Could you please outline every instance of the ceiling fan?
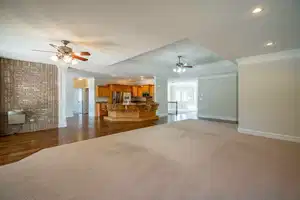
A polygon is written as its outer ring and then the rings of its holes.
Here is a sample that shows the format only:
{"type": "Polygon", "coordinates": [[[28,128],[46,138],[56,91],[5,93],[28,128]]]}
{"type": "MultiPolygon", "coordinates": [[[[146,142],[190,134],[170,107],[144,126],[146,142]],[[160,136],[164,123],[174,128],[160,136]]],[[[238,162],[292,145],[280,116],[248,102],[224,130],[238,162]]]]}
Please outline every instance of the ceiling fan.
{"type": "Polygon", "coordinates": [[[56,49],[56,51],[52,51],[36,50],[32,50],[34,51],[43,52],[54,53],[56,54],[50,57],[53,61],[63,60],[65,63],[76,64],[78,63],[77,60],[83,61],[87,61],[89,59],[82,56],[88,56],[92,55],[88,52],[83,52],[77,53],[73,52],[72,48],[71,48],[67,46],[70,42],[71,41],[63,40],[61,41],[63,45],[61,46],[56,45],[52,44],[48,44],[52,47],[56,49]]]}
{"type": "Polygon", "coordinates": [[[181,60],[182,56],[178,56],[178,62],[176,64],[176,68],[173,69],[173,71],[178,73],[182,73],[186,71],[186,68],[193,68],[193,66],[189,65],[186,63],[182,63],[181,60]]]}

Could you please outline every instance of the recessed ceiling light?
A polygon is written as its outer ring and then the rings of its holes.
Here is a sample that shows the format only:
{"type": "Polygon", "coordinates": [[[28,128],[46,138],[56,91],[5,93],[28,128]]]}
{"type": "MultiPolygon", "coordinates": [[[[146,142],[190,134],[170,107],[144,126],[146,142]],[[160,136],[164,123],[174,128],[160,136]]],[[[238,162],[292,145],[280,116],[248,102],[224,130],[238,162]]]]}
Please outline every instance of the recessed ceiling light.
{"type": "Polygon", "coordinates": [[[263,8],[259,7],[256,7],[252,12],[253,14],[257,14],[263,11],[263,8]]]}

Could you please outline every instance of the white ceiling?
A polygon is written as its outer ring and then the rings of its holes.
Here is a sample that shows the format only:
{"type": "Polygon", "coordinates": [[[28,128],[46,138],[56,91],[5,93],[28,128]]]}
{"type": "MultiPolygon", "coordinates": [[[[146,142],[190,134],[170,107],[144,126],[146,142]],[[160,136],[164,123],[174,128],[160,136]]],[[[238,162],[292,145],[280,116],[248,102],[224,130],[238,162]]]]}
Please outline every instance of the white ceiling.
{"type": "Polygon", "coordinates": [[[48,43],[59,44],[59,40],[66,39],[74,42],[73,47],[76,51],[89,50],[93,55],[87,63],[74,66],[79,69],[113,75],[128,73],[128,76],[140,75],[177,76],[172,71],[172,63],[176,62],[177,53],[184,54],[187,62],[198,66],[183,76],[193,76],[197,74],[230,72],[235,66],[229,60],[233,61],[238,58],[291,49],[300,48],[300,0],[294,0],[207,0],[153,0],[149,1],[139,0],[50,0],[0,0],[0,56],[31,61],[51,63],[48,53],[31,52],[32,49],[52,50],[48,43]],[[264,9],[263,13],[257,16],[251,15],[251,9],[260,4],[264,9]],[[276,41],[276,48],[266,48],[262,45],[269,40],[276,41]]]}
{"type": "Polygon", "coordinates": [[[189,77],[189,78],[215,74],[221,74],[226,73],[235,72],[237,69],[236,65],[230,61],[225,60],[216,54],[198,45],[196,45],[188,39],[182,40],[151,51],[147,52],[135,57],[126,60],[113,65],[107,66],[102,69],[102,73],[110,74],[116,76],[124,76],[133,77],[141,75],[145,76],[149,76],[154,75],[160,77],[167,77],[171,78],[182,77],[180,78],[189,77]],[[187,69],[185,73],[180,74],[172,72],[178,61],[177,55],[183,56],[181,60],[182,62],[193,66],[193,69],[187,69]]]}

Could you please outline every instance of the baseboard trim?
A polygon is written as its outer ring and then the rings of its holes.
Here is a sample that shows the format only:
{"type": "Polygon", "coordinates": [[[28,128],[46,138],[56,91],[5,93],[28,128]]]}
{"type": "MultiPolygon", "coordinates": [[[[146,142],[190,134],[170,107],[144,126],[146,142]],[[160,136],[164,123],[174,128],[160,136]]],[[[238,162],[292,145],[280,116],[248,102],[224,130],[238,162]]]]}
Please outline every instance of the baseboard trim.
{"type": "Polygon", "coordinates": [[[284,135],[276,133],[266,132],[254,130],[241,128],[238,128],[238,132],[245,134],[256,136],[260,136],[268,138],[282,140],[294,142],[300,143],[300,137],[292,136],[288,135],[284,135]]]}
{"type": "Polygon", "coordinates": [[[162,113],[160,114],[156,114],[160,117],[164,117],[168,116],[168,113],[162,113]]]}
{"type": "MultiPolygon", "coordinates": [[[[197,110],[185,109],[178,109],[177,111],[180,112],[197,112],[197,110]]],[[[171,109],[167,111],[169,112],[167,113],[175,113],[175,111],[176,113],[176,109],[171,109]]]]}
{"type": "Polygon", "coordinates": [[[63,128],[67,127],[67,124],[60,124],[59,123],[58,128],[63,128]]]}
{"type": "Polygon", "coordinates": [[[202,115],[198,115],[199,118],[205,119],[209,119],[213,120],[214,119],[218,120],[227,121],[237,122],[237,119],[232,117],[228,117],[216,116],[210,116],[202,115]]]}

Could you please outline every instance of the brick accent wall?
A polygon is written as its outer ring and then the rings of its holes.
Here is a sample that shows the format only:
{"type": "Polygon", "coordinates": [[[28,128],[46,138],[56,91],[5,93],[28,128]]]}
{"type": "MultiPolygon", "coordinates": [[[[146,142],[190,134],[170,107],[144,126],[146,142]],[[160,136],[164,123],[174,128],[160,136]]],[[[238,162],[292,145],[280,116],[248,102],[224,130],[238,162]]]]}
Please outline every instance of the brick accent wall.
{"type": "Polygon", "coordinates": [[[1,68],[0,77],[0,109],[1,115],[0,132],[9,132],[10,126],[7,125],[7,116],[3,115],[6,112],[12,110],[21,109],[25,111],[26,115],[26,122],[20,132],[28,132],[59,127],[58,126],[58,92],[57,77],[58,71],[56,66],[54,65],[38,63],[2,58],[0,58],[0,70],[1,68]]]}

